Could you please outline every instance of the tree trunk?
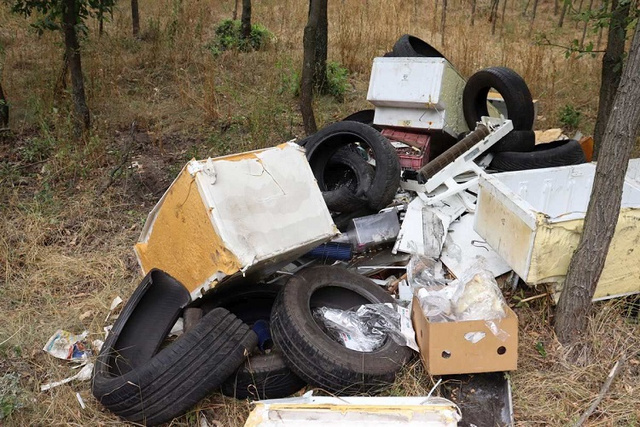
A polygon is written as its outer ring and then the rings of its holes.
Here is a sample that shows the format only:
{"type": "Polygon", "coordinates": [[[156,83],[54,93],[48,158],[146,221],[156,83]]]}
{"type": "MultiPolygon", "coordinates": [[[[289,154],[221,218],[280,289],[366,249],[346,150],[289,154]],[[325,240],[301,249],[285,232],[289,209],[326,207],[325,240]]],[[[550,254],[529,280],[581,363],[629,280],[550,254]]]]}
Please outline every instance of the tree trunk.
{"type": "Polygon", "coordinates": [[[313,83],[314,65],[316,51],[317,33],[319,16],[320,12],[318,8],[319,2],[310,0],[308,20],[304,30],[303,43],[303,62],[300,93],[300,108],[303,120],[304,129],[307,135],[315,133],[317,129],[313,108],[313,91],[314,87],[313,83]]]}
{"type": "Polygon", "coordinates": [[[533,3],[532,15],[531,20],[529,32],[530,35],[533,32],[534,24],[536,16],[537,8],[538,4],[538,0],[534,0],[533,3]]]}
{"type": "Polygon", "coordinates": [[[504,29],[504,23],[506,11],[507,1],[509,0],[504,0],[502,5],[501,20],[501,35],[504,29]]]}
{"type": "Polygon", "coordinates": [[[620,208],[623,185],[630,155],[636,139],[640,132],[640,33],[636,27],[628,58],[607,124],[602,142],[602,155],[596,166],[596,172],[581,239],[570,263],[568,274],[558,304],[555,325],[555,331],[561,343],[570,344],[578,340],[587,328],[587,317],[593,296],[605,262],[610,243],[616,227],[620,208]]]}
{"type": "Polygon", "coordinates": [[[317,8],[318,17],[317,20],[316,37],[314,53],[314,65],[313,81],[314,87],[319,93],[324,93],[328,90],[327,79],[328,36],[328,13],[327,0],[311,0],[311,3],[318,3],[312,7],[317,8]]]}
{"type": "Polygon", "coordinates": [[[83,77],[81,62],[80,48],[76,30],[76,25],[79,19],[78,2],[75,0],[64,0],[63,7],[63,24],[65,48],[65,54],[68,61],[71,78],[72,89],[74,108],[74,119],[76,130],[76,135],[80,136],[84,130],[88,130],[90,126],[90,113],[86,102],[83,77]]]}
{"type": "Polygon", "coordinates": [[[554,16],[556,16],[558,15],[559,7],[559,2],[558,0],[554,0],[554,16]]]}
{"type": "Polygon", "coordinates": [[[0,128],[5,128],[9,126],[9,106],[4,94],[1,83],[0,84],[0,128]]]}
{"type": "Polygon", "coordinates": [[[477,2],[477,0],[472,0],[471,19],[471,26],[474,26],[475,21],[475,17],[477,2]]]}
{"type": "Polygon", "coordinates": [[[608,34],[608,38],[602,65],[598,112],[594,130],[594,149],[593,157],[596,161],[600,151],[600,147],[618,85],[619,85],[622,74],[622,67],[626,35],[626,23],[629,13],[629,3],[613,0],[611,9],[612,13],[610,20],[608,34]]]}
{"type": "Polygon", "coordinates": [[[235,0],[234,10],[233,14],[233,18],[232,18],[234,21],[237,20],[238,9],[239,1],[240,0],[235,0]]]}
{"type": "MultiPolygon", "coordinates": [[[[582,34],[581,39],[579,46],[579,47],[581,51],[584,47],[584,43],[589,22],[589,20],[585,20],[582,34]]],[[[593,0],[590,0],[588,8],[590,12],[593,6],[593,0]]]]}
{"type": "Polygon", "coordinates": [[[570,0],[564,0],[563,5],[558,24],[558,26],[560,29],[563,25],[566,12],[570,3],[570,0]]]}
{"type": "Polygon", "coordinates": [[[491,34],[495,36],[495,30],[497,18],[497,13],[499,4],[499,0],[492,0],[491,5],[490,16],[490,20],[492,24],[491,29],[491,34]]]}
{"type": "Polygon", "coordinates": [[[445,32],[446,22],[447,4],[447,0],[442,0],[442,6],[441,27],[441,44],[444,49],[445,32]]]}
{"type": "Polygon", "coordinates": [[[242,10],[241,21],[241,38],[247,41],[250,37],[251,31],[251,0],[243,0],[242,4],[243,4],[242,10]]]}
{"type": "Polygon", "coordinates": [[[131,7],[132,23],[132,27],[133,37],[137,39],[139,38],[140,25],[139,22],[139,15],[138,0],[131,0],[131,7]]]}

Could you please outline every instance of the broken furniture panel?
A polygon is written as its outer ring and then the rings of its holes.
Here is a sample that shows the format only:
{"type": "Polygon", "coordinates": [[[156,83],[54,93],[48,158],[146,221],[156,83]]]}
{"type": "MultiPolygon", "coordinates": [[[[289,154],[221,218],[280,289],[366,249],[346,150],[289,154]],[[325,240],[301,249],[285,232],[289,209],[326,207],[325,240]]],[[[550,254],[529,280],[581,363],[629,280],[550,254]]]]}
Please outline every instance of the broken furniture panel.
{"type": "Polygon", "coordinates": [[[258,271],[276,263],[291,261],[330,239],[338,233],[301,147],[295,144],[286,143],[273,148],[199,161],[193,160],[188,163],[149,215],[135,249],[139,263],[144,273],[154,268],[161,268],[183,283],[194,299],[224,278],[241,272],[245,274],[258,271]]]}
{"type": "Polygon", "coordinates": [[[511,270],[511,268],[499,254],[481,237],[473,230],[474,220],[474,213],[468,213],[450,225],[440,258],[442,261],[455,277],[461,277],[469,271],[485,269],[492,272],[495,278],[511,270]]]}
{"type": "MultiPolygon", "coordinates": [[[[552,282],[559,284],[555,289],[559,291],[566,275],[571,258],[579,242],[595,173],[595,163],[580,165],[502,173],[481,177],[474,228],[504,259],[519,276],[530,285],[552,282]]],[[[594,301],[640,292],[640,252],[635,250],[640,237],[640,190],[635,177],[638,164],[634,162],[627,175],[623,190],[621,210],[602,274],[595,292],[594,301]]]]}
{"type": "Polygon", "coordinates": [[[459,408],[449,400],[438,397],[417,396],[411,397],[337,397],[315,396],[310,392],[300,397],[257,401],[245,424],[245,427],[271,427],[300,425],[309,426],[325,426],[329,423],[335,427],[359,425],[393,427],[399,425],[405,426],[456,427],[460,418],[459,408]]]}

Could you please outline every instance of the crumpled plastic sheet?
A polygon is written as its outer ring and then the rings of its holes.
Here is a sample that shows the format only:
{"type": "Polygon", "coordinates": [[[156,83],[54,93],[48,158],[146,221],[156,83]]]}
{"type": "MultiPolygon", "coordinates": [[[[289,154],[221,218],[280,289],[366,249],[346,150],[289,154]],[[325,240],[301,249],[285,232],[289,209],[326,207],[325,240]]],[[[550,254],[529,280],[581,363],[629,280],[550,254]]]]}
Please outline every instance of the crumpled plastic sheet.
{"type": "Polygon", "coordinates": [[[447,284],[451,281],[445,278],[443,268],[441,262],[430,257],[421,255],[413,255],[410,260],[407,267],[407,278],[408,282],[412,288],[428,287],[433,286],[442,286],[447,284]]]}
{"type": "Polygon", "coordinates": [[[420,288],[417,293],[421,307],[426,316],[433,322],[452,321],[487,320],[497,320],[506,317],[506,302],[491,272],[483,269],[470,274],[460,280],[455,280],[444,286],[428,286],[420,288]]]}
{"type": "Polygon", "coordinates": [[[313,310],[314,317],[320,324],[324,325],[329,335],[349,349],[362,352],[371,352],[381,347],[389,335],[397,344],[411,347],[417,351],[413,332],[410,321],[403,319],[403,315],[408,318],[408,310],[390,303],[384,304],[368,304],[360,306],[355,310],[344,310],[325,307],[320,307],[313,310]],[[411,330],[407,332],[407,325],[411,330]]]}

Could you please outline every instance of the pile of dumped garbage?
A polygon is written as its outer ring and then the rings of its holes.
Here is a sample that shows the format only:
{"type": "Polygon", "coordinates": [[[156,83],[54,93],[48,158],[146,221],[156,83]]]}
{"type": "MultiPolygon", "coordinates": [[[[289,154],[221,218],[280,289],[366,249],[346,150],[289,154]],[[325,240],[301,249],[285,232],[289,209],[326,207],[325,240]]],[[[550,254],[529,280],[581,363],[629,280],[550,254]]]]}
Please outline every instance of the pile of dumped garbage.
{"type": "MultiPolygon", "coordinates": [[[[517,318],[504,299],[495,278],[513,270],[530,284],[562,276],[562,264],[548,248],[572,244],[566,237],[538,242],[536,232],[542,226],[551,237],[557,217],[587,209],[590,167],[583,143],[568,139],[540,144],[533,130],[535,106],[525,81],[511,69],[496,67],[477,71],[467,82],[441,54],[420,39],[404,35],[385,57],[375,59],[367,98],[376,109],[358,112],[304,139],[268,149],[188,163],[148,217],[135,251],[145,278],[127,302],[108,335],[94,366],[92,392],[101,404],[124,419],[153,426],[173,419],[213,392],[259,402],[246,425],[262,425],[273,405],[288,405],[310,411],[296,421],[326,420],[316,405],[338,405],[343,416],[355,407],[354,419],[375,419],[375,408],[410,411],[417,420],[439,420],[440,425],[455,425],[461,414],[453,403],[444,399],[378,398],[323,398],[311,395],[281,400],[308,386],[335,396],[373,395],[388,389],[404,366],[419,354],[430,375],[509,371],[517,368],[517,318]],[[553,268],[544,263],[544,253],[552,254],[553,268]],[[529,169],[547,168],[544,179],[529,169]],[[561,209],[554,205],[554,193],[563,200],[561,209]],[[572,176],[569,190],[561,177],[572,176]],[[553,215],[537,215],[547,208],[553,215]]],[[[287,412],[279,406],[278,419],[287,420],[287,412]]]]}

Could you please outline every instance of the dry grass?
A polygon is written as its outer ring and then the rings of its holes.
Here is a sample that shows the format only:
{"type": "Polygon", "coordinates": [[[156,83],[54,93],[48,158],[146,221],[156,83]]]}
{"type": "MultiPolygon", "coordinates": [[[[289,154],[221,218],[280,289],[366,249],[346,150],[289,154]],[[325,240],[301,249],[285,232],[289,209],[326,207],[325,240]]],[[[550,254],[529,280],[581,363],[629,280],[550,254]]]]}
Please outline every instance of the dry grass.
{"type": "MultiPolygon", "coordinates": [[[[58,327],[77,332],[89,330],[92,338],[101,336],[109,303],[117,295],[128,298],[140,278],[131,247],[149,210],[187,159],[270,146],[302,133],[301,119],[289,84],[299,69],[307,3],[297,0],[253,2],[254,17],[276,35],[266,51],[251,53],[226,52],[215,59],[207,48],[217,22],[231,16],[234,2],[149,0],[140,1],[143,41],[133,41],[129,35],[130,19],[125,1],[120,3],[100,39],[95,22],[89,22],[90,36],[83,46],[83,63],[94,126],[92,136],[79,144],[69,139],[69,95],[53,100],[53,88],[61,66],[62,51],[58,34],[35,35],[23,19],[9,14],[5,5],[0,7],[0,42],[6,53],[1,57],[3,87],[11,103],[13,136],[0,136],[0,221],[0,376],[9,372],[21,374],[21,406],[1,425],[117,425],[121,422],[92,399],[87,383],[73,383],[40,394],[38,385],[72,375],[69,366],[41,352],[42,345],[58,327]],[[94,193],[124,154],[132,121],[137,125],[131,159],[140,167],[128,170],[99,198],[94,193]],[[88,406],[82,411],[74,394],[78,391],[88,406]]],[[[569,103],[583,112],[585,131],[591,130],[597,106],[599,58],[564,59],[563,51],[535,45],[517,1],[509,3],[504,27],[499,23],[494,37],[487,22],[489,1],[480,1],[475,27],[469,26],[469,5],[459,0],[450,4],[443,45],[433,1],[348,1],[330,2],[329,57],[349,67],[352,89],[341,104],[326,96],[315,101],[318,121],[323,124],[369,106],[365,97],[372,58],[388,51],[399,35],[410,32],[433,43],[467,76],[484,66],[507,65],[523,75],[541,104],[539,127],[557,126],[559,108],[569,103]]],[[[629,360],[591,421],[593,425],[638,425],[640,417],[638,402],[640,326],[622,315],[621,303],[598,304],[580,365],[568,364],[548,325],[549,306],[518,309],[521,324],[520,369],[512,375],[516,418],[521,425],[564,425],[577,418],[595,396],[614,361],[624,353],[629,360]],[[538,342],[544,343],[546,358],[535,349],[538,342]]],[[[212,395],[173,425],[196,425],[202,416],[229,426],[242,425],[250,407],[247,403],[212,395]]],[[[561,31],[555,30],[551,2],[540,4],[534,30],[547,32],[553,40],[566,44],[581,33],[570,19],[561,31]]],[[[395,394],[425,394],[433,384],[418,362],[406,369],[391,392],[395,394]]]]}

